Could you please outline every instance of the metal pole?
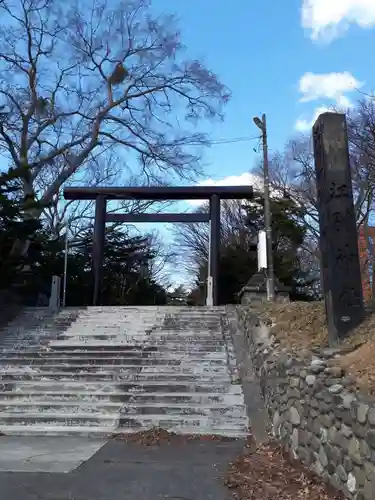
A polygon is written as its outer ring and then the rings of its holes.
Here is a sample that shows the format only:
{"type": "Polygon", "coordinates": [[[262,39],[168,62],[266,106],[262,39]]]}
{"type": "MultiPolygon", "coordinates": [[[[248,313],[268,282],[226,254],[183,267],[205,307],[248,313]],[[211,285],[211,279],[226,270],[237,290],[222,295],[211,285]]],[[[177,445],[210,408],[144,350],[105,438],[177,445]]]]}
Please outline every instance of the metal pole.
{"type": "Polygon", "coordinates": [[[274,270],[273,259],[272,230],[272,219],[270,199],[269,178],[268,144],[267,129],[266,115],[263,113],[262,120],[263,163],[264,165],[264,213],[267,248],[267,298],[269,301],[273,301],[275,297],[274,270]]]}
{"type": "Polygon", "coordinates": [[[103,262],[103,256],[105,233],[106,203],[106,199],[103,195],[96,197],[95,210],[95,222],[93,240],[93,253],[92,251],[93,261],[94,288],[93,295],[93,306],[102,305],[102,292],[103,272],[102,268],[103,262]]]}
{"type": "Polygon", "coordinates": [[[210,226],[211,239],[210,242],[210,249],[211,255],[210,262],[212,280],[213,296],[213,306],[219,305],[219,280],[220,246],[220,197],[217,195],[212,195],[210,201],[210,217],[211,221],[210,226]]]}
{"type": "Polygon", "coordinates": [[[66,303],[66,299],[67,279],[67,273],[68,253],[68,225],[66,224],[65,242],[64,263],[64,267],[63,288],[63,294],[62,307],[65,307],[66,303]]]}

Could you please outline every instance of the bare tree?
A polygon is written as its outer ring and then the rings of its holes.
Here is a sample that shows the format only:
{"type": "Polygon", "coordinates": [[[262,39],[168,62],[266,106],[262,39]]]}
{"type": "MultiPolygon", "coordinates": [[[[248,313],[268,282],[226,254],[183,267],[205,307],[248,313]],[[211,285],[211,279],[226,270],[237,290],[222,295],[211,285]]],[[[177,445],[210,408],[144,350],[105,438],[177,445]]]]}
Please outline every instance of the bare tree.
{"type": "Polygon", "coordinates": [[[348,117],[348,131],[351,148],[352,161],[356,166],[356,177],[355,179],[356,187],[360,194],[356,203],[356,207],[361,216],[358,219],[358,226],[363,230],[366,246],[366,258],[362,263],[362,273],[372,273],[372,298],[375,298],[375,252],[374,243],[370,227],[373,216],[374,210],[375,174],[375,98],[360,101],[354,111],[348,117]]]}
{"type": "MultiPolygon", "coordinates": [[[[175,252],[173,258],[176,266],[184,271],[193,282],[195,280],[200,262],[208,262],[209,227],[207,223],[191,222],[193,223],[177,223],[172,225],[171,231],[173,236],[175,252]]],[[[195,211],[199,213],[208,213],[209,209],[209,203],[204,203],[195,211]]]]}
{"type": "MultiPolygon", "coordinates": [[[[182,223],[173,225],[173,230],[176,252],[175,259],[179,266],[186,271],[192,280],[196,279],[200,268],[203,264],[207,268],[209,249],[209,228],[208,224],[202,223],[182,223]]],[[[231,245],[236,245],[242,248],[246,248],[254,243],[254,237],[246,226],[246,211],[242,208],[245,202],[241,200],[223,200],[221,204],[221,233],[220,241],[221,247],[225,248],[231,245]]],[[[200,211],[207,213],[209,209],[208,204],[201,206],[200,211]]]]}
{"type": "Polygon", "coordinates": [[[150,277],[166,289],[170,286],[170,277],[171,265],[173,265],[174,252],[171,244],[166,243],[164,238],[160,231],[154,230],[148,234],[150,247],[155,256],[150,262],[149,269],[150,277]]]}
{"type": "MultiPolygon", "coordinates": [[[[276,152],[272,157],[270,163],[270,181],[273,189],[293,200],[298,206],[303,207],[302,217],[307,233],[300,257],[306,268],[317,274],[320,268],[319,235],[319,217],[317,205],[317,196],[312,137],[301,135],[288,142],[283,152],[276,152]]],[[[375,162],[375,103],[372,101],[360,102],[353,112],[347,116],[350,157],[350,162],[357,227],[367,224],[374,206],[373,199],[375,184],[374,168],[375,162]]],[[[262,175],[262,166],[257,166],[253,172],[262,175]]]]}
{"type": "MultiPolygon", "coordinates": [[[[0,151],[15,175],[20,176],[25,200],[25,217],[39,218],[45,205],[54,201],[64,183],[90,166],[102,151],[114,147],[132,172],[136,165],[139,178],[149,182],[191,176],[199,171],[200,146],[207,144],[207,137],[195,131],[198,119],[221,117],[222,108],[230,94],[213,73],[197,60],[183,60],[180,37],[173,16],[153,16],[148,0],[119,0],[110,6],[103,0],[93,0],[89,3],[79,0],[62,4],[56,0],[4,0],[0,5],[0,64],[0,151]]],[[[18,253],[24,252],[28,244],[18,245],[18,253]]]]}
{"type": "MultiPolygon", "coordinates": [[[[95,213],[95,201],[70,200],[68,201],[63,199],[63,192],[59,191],[53,198],[51,203],[44,211],[43,218],[44,224],[49,230],[51,234],[57,237],[62,235],[67,228],[72,239],[80,239],[83,230],[88,227],[93,225],[95,213]]],[[[116,158],[100,156],[95,159],[95,164],[87,166],[83,171],[83,174],[76,182],[74,176],[65,183],[68,185],[73,186],[77,184],[94,187],[106,185],[107,187],[118,183],[117,179],[121,176],[120,168],[116,158]]],[[[148,200],[110,200],[107,205],[107,213],[111,214],[120,212],[128,214],[142,213],[151,208],[154,213],[164,209],[172,202],[168,201],[155,203],[156,202],[148,200]]],[[[128,176],[127,181],[128,185],[134,186],[139,185],[139,180],[134,176],[128,176]]],[[[125,224],[120,221],[111,225],[112,229],[125,224]]]]}

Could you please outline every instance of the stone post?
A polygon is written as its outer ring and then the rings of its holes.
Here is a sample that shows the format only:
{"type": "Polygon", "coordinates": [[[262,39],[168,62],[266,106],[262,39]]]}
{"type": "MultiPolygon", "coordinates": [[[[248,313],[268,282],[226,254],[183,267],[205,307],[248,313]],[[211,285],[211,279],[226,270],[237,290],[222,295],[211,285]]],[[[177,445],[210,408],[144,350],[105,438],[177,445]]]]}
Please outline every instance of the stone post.
{"type": "Polygon", "coordinates": [[[320,228],[320,249],[323,284],[330,345],[334,344],[349,334],[350,330],[357,326],[362,320],[364,316],[364,309],[361,282],[357,237],[356,222],[353,200],[346,121],[345,115],[336,113],[323,113],[317,120],[313,128],[313,133],[317,194],[320,228]]]}
{"type": "Polygon", "coordinates": [[[49,303],[49,307],[50,309],[55,310],[59,309],[61,304],[60,301],[61,279],[61,277],[57,276],[52,276],[51,291],[49,303]]]}

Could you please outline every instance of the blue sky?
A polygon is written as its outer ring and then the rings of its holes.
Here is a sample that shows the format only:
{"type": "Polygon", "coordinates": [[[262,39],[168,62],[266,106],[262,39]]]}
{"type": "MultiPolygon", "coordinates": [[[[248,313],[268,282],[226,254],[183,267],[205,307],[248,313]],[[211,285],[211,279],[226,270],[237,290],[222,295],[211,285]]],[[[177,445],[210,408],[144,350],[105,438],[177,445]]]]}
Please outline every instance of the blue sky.
{"type": "MultiPolygon", "coordinates": [[[[333,105],[349,108],[361,95],[356,89],[370,93],[375,87],[375,68],[370,55],[375,44],[375,0],[232,0],[228,2],[193,0],[177,2],[173,0],[154,0],[153,5],[159,12],[176,13],[180,21],[182,40],[187,47],[189,56],[202,59],[232,91],[232,99],[227,107],[225,122],[219,125],[207,125],[206,130],[213,140],[257,135],[258,131],[252,120],[254,115],[267,114],[270,152],[281,149],[288,139],[299,133],[310,133],[312,124],[319,113],[333,105]]],[[[247,174],[259,157],[253,150],[257,141],[215,145],[205,154],[205,179],[233,184],[251,183],[251,176],[247,174]]]]}
{"type": "MultiPolygon", "coordinates": [[[[213,139],[231,138],[256,135],[258,131],[253,124],[252,117],[266,112],[268,120],[270,150],[281,149],[287,139],[299,131],[310,131],[310,125],[319,109],[338,103],[346,106],[360,97],[355,87],[368,92],[375,86],[375,68],[369,55],[375,44],[375,0],[369,0],[232,0],[228,2],[193,0],[177,2],[173,0],[153,0],[154,8],[164,12],[175,12],[180,20],[182,39],[187,46],[190,56],[202,58],[232,91],[232,99],[227,108],[225,123],[207,127],[213,139]]],[[[253,151],[254,143],[244,142],[232,144],[215,145],[206,153],[207,177],[215,179],[247,173],[258,157],[253,151]]]]}

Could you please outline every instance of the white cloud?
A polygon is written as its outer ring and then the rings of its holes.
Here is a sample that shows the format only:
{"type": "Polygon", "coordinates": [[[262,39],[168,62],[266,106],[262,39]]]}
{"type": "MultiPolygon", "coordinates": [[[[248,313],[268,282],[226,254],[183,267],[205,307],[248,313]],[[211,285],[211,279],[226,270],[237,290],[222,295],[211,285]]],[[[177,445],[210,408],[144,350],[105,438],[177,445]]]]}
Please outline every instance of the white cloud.
{"type": "MultiPolygon", "coordinates": [[[[336,73],[316,74],[310,72],[303,75],[299,82],[299,90],[301,94],[300,102],[308,102],[320,100],[326,100],[333,101],[330,107],[334,106],[345,111],[354,106],[346,94],[353,92],[362,87],[365,83],[358,80],[349,72],[336,73]]],[[[314,112],[312,118],[308,120],[302,116],[296,122],[295,127],[298,131],[305,132],[310,130],[315,122],[319,114],[332,110],[325,106],[319,106],[314,112]]]]}
{"type": "MultiPolygon", "coordinates": [[[[262,179],[253,174],[249,173],[244,173],[239,175],[227,176],[223,178],[218,180],[214,180],[210,178],[199,182],[198,185],[205,186],[239,186],[250,185],[257,189],[261,189],[262,185],[262,179]]],[[[202,204],[202,200],[190,200],[187,202],[191,205],[198,206],[202,204]]]]}
{"type": "Polygon", "coordinates": [[[343,95],[337,99],[337,103],[338,107],[345,109],[349,109],[353,107],[353,104],[347,96],[343,95]]]}
{"type": "Polygon", "coordinates": [[[341,73],[334,73],[317,74],[309,72],[303,75],[299,82],[299,90],[302,95],[301,102],[305,102],[312,101],[324,98],[335,101],[339,105],[343,105],[344,101],[347,108],[350,106],[350,101],[345,95],[346,93],[353,92],[357,89],[361,88],[365,83],[358,80],[350,73],[346,71],[341,73]]]}
{"type": "Polygon", "coordinates": [[[259,178],[253,174],[249,173],[243,173],[243,174],[231,176],[227,176],[219,180],[207,179],[198,183],[199,185],[204,186],[237,186],[250,185],[254,185],[254,183],[259,183],[259,178]]]}
{"type": "Polygon", "coordinates": [[[319,115],[328,111],[330,110],[326,107],[318,107],[314,112],[313,117],[309,120],[307,120],[303,118],[299,118],[296,123],[295,126],[296,130],[300,132],[306,132],[311,131],[311,130],[319,115]]]}
{"type": "Polygon", "coordinates": [[[329,41],[346,31],[351,24],[355,24],[363,28],[369,28],[375,26],[375,0],[302,0],[302,26],[306,29],[311,31],[311,37],[313,40],[324,39],[329,41]]]}

